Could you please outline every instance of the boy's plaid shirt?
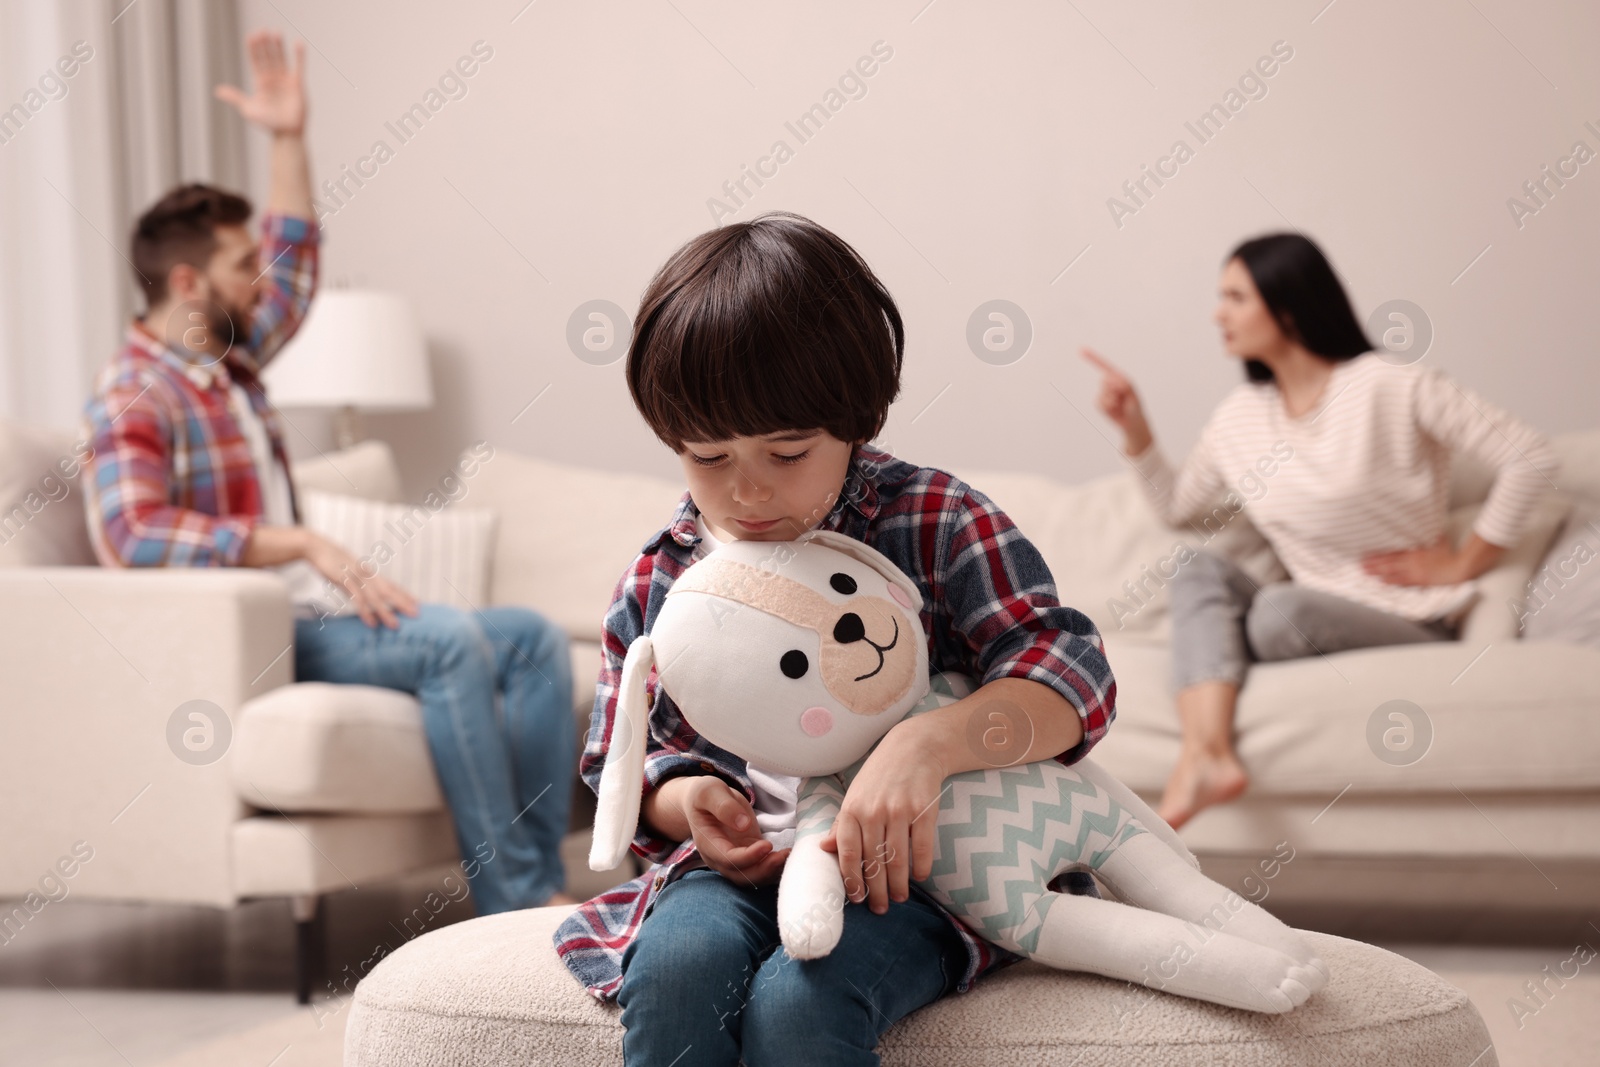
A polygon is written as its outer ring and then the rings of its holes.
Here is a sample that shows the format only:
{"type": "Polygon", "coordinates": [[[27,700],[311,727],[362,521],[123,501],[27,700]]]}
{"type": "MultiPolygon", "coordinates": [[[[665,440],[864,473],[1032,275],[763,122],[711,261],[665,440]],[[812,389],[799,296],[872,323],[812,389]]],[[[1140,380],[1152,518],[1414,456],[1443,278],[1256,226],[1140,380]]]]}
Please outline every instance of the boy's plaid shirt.
{"type": "Polygon", "coordinates": [[[319,228],[313,220],[270,214],[263,217],[260,259],[268,285],[249,322],[238,326],[234,345],[222,359],[176,351],[136,323],[130,325],[124,348],[99,374],[83,420],[84,439],[93,447],[84,482],[89,530],[98,560],[105,566],[238,566],[246,543],[263,512],[262,491],[248,445],[228,408],[230,380],[239,382],[266,429],[275,459],[289,471],[279,421],[257,376],[296,331],[304,317],[317,283],[319,228]]]}
{"type": "MultiPolygon", "coordinates": [[[[1054,758],[1067,765],[1079,759],[1104,735],[1114,716],[1115,685],[1096,628],[1084,614],[1059,604],[1052,576],[1038,550],[988,497],[945,471],[913,465],[867,445],[855,448],[840,499],[818,528],[840,531],[883,552],[915,581],[924,598],[923,625],[929,637],[930,671],[960,670],[986,683],[1000,677],[1027,677],[1056,689],[1079,712],[1085,740],[1054,758]]],[[[598,793],[626,652],[633,639],[650,631],[670,586],[691,563],[697,510],[686,492],[669,524],[650,538],[619,582],[604,621],[603,658],[581,772],[586,782],[598,793]]],[[[661,889],[690,869],[704,865],[691,840],[679,844],[644,831],[642,823],[631,849],[655,863],[645,874],[587,901],[558,926],[553,942],[567,966],[596,999],[614,998],[622,982],[622,954],[647,918],[661,889]]],[[[755,800],[744,761],[700,737],[682,718],[669,695],[657,692],[654,668],[646,683],[651,702],[644,788],[647,793],[674,775],[715,773],[755,800]]],[[[969,963],[958,987],[964,993],[980,974],[1021,958],[980,938],[951,916],[968,949],[969,963]]]]}

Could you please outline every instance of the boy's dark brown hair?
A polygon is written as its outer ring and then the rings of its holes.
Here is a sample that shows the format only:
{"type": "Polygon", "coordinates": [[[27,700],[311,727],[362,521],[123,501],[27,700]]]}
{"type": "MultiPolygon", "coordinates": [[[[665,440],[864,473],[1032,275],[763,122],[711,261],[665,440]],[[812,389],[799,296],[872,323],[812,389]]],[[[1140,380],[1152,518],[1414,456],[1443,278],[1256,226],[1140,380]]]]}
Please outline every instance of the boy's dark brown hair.
{"type": "Polygon", "coordinates": [[[250,202],[242,196],[204,184],[195,183],[177,187],[165,195],[142,215],[135,227],[131,242],[131,259],[148,302],[152,306],[167,298],[167,273],[181,262],[203,270],[217,246],[215,231],[219,226],[244,224],[253,212],[250,202]]]}
{"type": "Polygon", "coordinates": [[[789,212],[768,212],[750,221],[730,224],[695,237],[673,254],[651,280],[641,300],[627,362],[627,381],[635,404],[658,438],[676,453],[689,441],[718,441],[790,430],[823,430],[845,442],[871,441],[881,431],[898,390],[904,350],[902,317],[887,290],[856,251],[836,235],[811,220],[789,212]]]}

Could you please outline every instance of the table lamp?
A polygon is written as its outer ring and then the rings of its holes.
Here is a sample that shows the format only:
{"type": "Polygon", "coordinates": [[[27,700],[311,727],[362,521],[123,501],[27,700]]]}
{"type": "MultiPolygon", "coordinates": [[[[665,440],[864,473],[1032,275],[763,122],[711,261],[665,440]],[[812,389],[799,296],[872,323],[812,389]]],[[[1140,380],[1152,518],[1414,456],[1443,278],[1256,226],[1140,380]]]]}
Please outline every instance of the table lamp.
{"type": "Polygon", "coordinates": [[[279,407],[334,408],[336,445],[344,450],[361,440],[358,410],[397,411],[424,409],[433,404],[426,349],[420,325],[407,301],[399,296],[374,290],[323,290],[314,299],[298,332],[262,373],[269,398],[279,407]]]}

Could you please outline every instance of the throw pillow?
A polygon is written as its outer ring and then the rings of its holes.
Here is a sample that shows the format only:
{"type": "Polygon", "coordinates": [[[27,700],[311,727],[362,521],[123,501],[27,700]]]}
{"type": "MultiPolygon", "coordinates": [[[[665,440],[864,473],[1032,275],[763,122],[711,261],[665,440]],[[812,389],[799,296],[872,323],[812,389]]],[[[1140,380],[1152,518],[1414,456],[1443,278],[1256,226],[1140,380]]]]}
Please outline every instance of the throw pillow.
{"type": "MultiPolygon", "coordinates": [[[[299,494],[303,522],[309,528],[329,538],[422,601],[447,604],[469,611],[488,605],[489,573],[497,515],[491,510],[444,506],[435,510],[423,504],[411,505],[389,504],[307,488],[299,494]]],[[[336,615],[355,614],[346,594],[327,581],[324,608],[336,615]]]]}
{"type": "Polygon", "coordinates": [[[0,419],[0,567],[55,566],[94,566],[97,562],[90,542],[83,499],[83,461],[93,450],[70,432],[31,426],[0,419]]]}
{"type": "Polygon", "coordinates": [[[1513,608],[1522,628],[1522,636],[1529,640],[1558,641],[1600,648],[1600,501],[1583,501],[1575,508],[1513,608]]]}
{"type": "MultiPolygon", "coordinates": [[[[1519,635],[1514,605],[1556,536],[1571,507],[1570,497],[1550,491],[1540,497],[1517,544],[1511,547],[1496,565],[1477,579],[1480,596],[1461,623],[1459,640],[1480,647],[1500,640],[1515,640],[1519,635]]],[[[1450,524],[1454,540],[1459,543],[1467,534],[1483,505],[1473,504],[1452,510],[1450,524]]]]}

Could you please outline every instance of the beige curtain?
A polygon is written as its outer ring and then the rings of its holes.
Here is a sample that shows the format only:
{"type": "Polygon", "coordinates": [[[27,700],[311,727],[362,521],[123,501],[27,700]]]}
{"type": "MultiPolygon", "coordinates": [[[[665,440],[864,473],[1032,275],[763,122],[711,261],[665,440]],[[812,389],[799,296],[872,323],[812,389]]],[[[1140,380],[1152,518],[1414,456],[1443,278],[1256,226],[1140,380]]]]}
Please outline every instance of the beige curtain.
{"type": "Polygon", "coordinates": [[[75,4],[0,3],[0,68],[9,73],[0,88],[0,416],[38,425],[75,426],[94,375],[114,353],[129,317],[142,307],[127,258],[128,235],[138,214],[171,186],[186,181],[207,181],[242,190],[245,184],[244,130],[232,111],[211,97],[218,81],[239,83],[242,49],[236,0],[102,0],[75,4]]]}

